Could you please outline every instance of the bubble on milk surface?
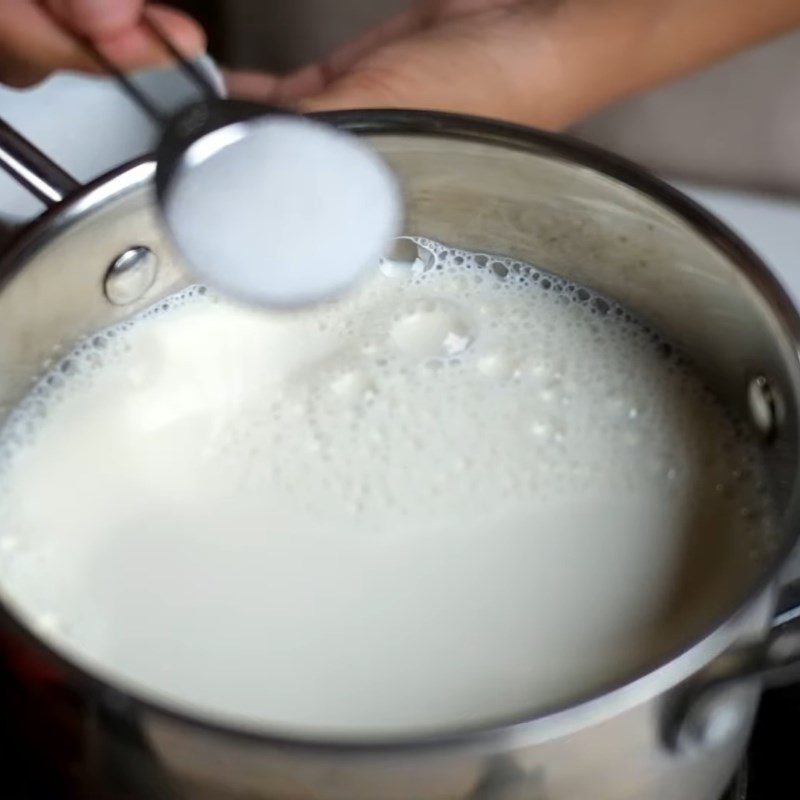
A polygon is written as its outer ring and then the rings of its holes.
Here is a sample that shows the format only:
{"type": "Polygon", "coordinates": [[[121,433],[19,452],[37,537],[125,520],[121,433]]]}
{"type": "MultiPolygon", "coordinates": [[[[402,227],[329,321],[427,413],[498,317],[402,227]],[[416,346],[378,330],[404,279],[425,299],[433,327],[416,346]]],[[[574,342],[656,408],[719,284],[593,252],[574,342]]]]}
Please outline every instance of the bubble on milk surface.
{"type": "MultiPolygon", "coordinates": [[[[403,449],[426,446],[413,435],[415,416],[403,413],[400,393],[413,383],[421,407],[427,392],[433,397],[466,381],[475,383],[475,392],[497,392],[499,414],[516,419],[535,452],[535,473],[550,476],[538,483],[542,491],[585,474],[588,461],[555,454],[554,444],[581,452],[580,442],[599,434],[630,449],[642,445],[641,436],[659,439],[659,421],[669,410],[665,396],[676,391],[718,404],[673,346],[620,305],[578,284],[511,258],[463,251],[420,237],[414,239],[420,254],[412,263],[383,264],[371,284],[362,287],[351,317],[336,313],[340,300],[317,308],[317,329],[341,340],[343,357],[296,381],[286,394],[298,400],[309,433],[309,455],[336,464],[343,454],[331,451],[332,437],[324,431],[334,424],[331,415],[351,414],[347,422],[354,437],[362,437],[369,427],[384,434],[370,433],[372,443],[382,442],[389,448],[382,457],[401,459],[403,449]],[[382,280],[390,281],[396,291],[390,307],[381,304],[382,280]],[[576,415],[575,403],[590,394],[594,402],[576,415]],[[628,362],[618,354],[621,347],[632,353],[628,362]],[[530,404],[530,411],[520,415],[520,403],[530,404]]],[[[50,368],[8,418],[0,442],[0,471],[6,469],[15,451],[30,444],[49,406],[88,383],[104,365],[126,356],[129,334],[140,326],[186,307],[218,303],[218,297],[204,286],[192,286],[161,301],[131,319],[89,336],[50,368]]],[[[647,443],[648,451],[662,453],[649,468],[663,473],[666,491],[675,483],[680,457],[673,457],[667,429],[664,441],[647,443]]],[[[299,416],[286,403],[248,425],[252,429],[276,428],[266,436],[273,445],[283,440],[282,425],[299,416]]],[[[729,425],[719,430],[719,450],[735,455],[728,473],[750,466],[747,448],[740,447],[740,431],[729,425]]],[[[492,423],[478,401],[473,415],[476,429],[492,423]]],[[[500,441],[484,443],[488,457],[503,458],[500,441]]],[[[233,431],[225,450],[235,454],[237,437],[243,441],[248,435],[233,431]]],[[[265,458],[265,447],[246,453],[246,461],[265,458]]],[[[528,484],[524,469],[507,486],[528,484]]],[[[334,466],[324,480],[336,482],[334,466]]]]}

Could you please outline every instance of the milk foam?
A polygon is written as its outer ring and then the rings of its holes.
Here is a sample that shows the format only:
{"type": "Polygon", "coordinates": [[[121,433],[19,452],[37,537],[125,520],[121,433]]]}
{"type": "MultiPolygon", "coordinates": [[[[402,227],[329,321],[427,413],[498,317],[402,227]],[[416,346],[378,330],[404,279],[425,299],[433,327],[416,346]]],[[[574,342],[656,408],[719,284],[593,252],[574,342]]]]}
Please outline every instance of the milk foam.
{"type": "Polygon", "coordinates": [[[0,437],[0,578],[5,594],[29,623],[73,658],[125,684],[224,720],[318,734],[362,735],[445,729],[550,708],[622,679],[688,641],[725,608],[770,552],[773,521],[755,448],[672,346],[611,300],[510,259],[467,253],[422,240],[432,258],[409,265],[387,262],[359,291],[337,303],[288,314],[264,315],[228,303],[197,286],[168,299],[133,320],[90,337],[47,373],[10,417],[0,437]]]}

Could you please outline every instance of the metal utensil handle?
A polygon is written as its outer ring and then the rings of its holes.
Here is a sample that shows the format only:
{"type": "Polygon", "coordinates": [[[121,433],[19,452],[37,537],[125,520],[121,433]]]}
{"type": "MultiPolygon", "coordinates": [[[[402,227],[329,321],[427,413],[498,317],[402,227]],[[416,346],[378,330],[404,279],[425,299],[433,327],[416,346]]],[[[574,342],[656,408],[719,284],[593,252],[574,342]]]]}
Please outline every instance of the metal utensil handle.
{"type": "Polygon", "coordinates": [[[688,688],[668,716],[664,732],[666,745],[672,750],[684,750],[687,742],[701,745],[711,727],[712,715],[723,709],[737,689],[755,682],[765,688],[776,688],[800,681],[800,582],[796,582],[784,588],[772,627],[764,641],[737,648],[719,657],[710,667],[710,672],[688,688]]]}
{"type": "MultiPolygon", "coordinates": [[[[124,92],[158,125],[164,126],[170,121],[172,114],[162,110],[152,98],[137,85],[135,81],[98,47],[91,38],[79,35],[73,32],[73,36],[106,72],[113,77],[124,92]]],[[[141,22],[151,35],[175,61],[178,68],[206,101],[221,99],[221,94],[210,80],[204,75],[202,71],[183,54],[172,40],[144,9],[141,22]]]]}
{"type": "Polygon", "coordinates": [[[49,207],[56,205],[80,188],[81,184],[58,165],[9,124],[0,117],[0,167],[23,187],[49,207]]]}

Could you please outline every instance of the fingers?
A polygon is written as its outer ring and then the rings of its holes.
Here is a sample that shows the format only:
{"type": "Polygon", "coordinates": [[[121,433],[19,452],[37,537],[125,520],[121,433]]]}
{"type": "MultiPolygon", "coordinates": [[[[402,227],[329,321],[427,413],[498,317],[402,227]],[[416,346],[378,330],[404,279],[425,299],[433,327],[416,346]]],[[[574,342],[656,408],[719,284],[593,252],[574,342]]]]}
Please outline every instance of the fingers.
{"type": "Polygon", "coordinates": [[[365,108],[409,108],[478,115],[550,129],[564,128],[611,99],[605,62],[588,45],[599,39],[604,48],[607,38],[593,36],[598,26],[590,26],[575,15],[561,13],[561,3],[545,3],[514,5],[499,1],[487,12],[456,18],[425,20],[431,26],[385,45],[356,62],[317,93],[300,99],[298,106],[307,111],[365,108]]]}
{"type": "MultiPolygon", "coordinates": [[[[146,27],[138,24],[118,32],[105,35],[94,39],[96,46],[118,67],[127,71],[166,65],[172,62],[172,57],[146,27]]],[[[186,58],[193,58],[199,55],[205,50],[206,43],[204,31],[191,17],[168,7],[156,5],[147,5],[147,14],[186,58]]]]}
{"type": "Polygon", "coordinates": [[[321,93],[299,100],[297,104],[299,109],[306,112],[354,109],[413,109],[483,116],[553,130],[561,129],[581,118],[584,112],[584,108],[567,106],[545,85],[532,86],[526,97],[522,98],[500,82],[494,84],[481,75],[469,75],[471,64],[467,61],[452,60],[448,68],[439,74],[425,74],[399,62],[393,66],[388,64],[380,69],[368,66],[354,70],[331,84],[321,93]],[[471,85],[467,86],[457,83],[461,79],[469,80],[471,85]]]}
{"type": "MultiPolygon", "coordinates": [[[[54,70],[100,72],[99,67],[85,47],[76,39],[74,31],[62,17],[74,5],[66,0],[53,0],[52,10],[29,0],[0,0],[0,81],[16,87],[29,86],[41,80],[54,70]]],[[[91,37],[104,54],[123,70],[133,70],[164,65],[170,62],[170,57],[148,31],[137,23],[138,17],[125,17],[123,13],[140,9],[141,3],[109,0],[102,0],[98,5],[102,7],[94,16],[83,14],[78,29],[96,31],[91,37]],[[118,4],[123,11],[105,12],[118,4]]],[[[188,16],[164,6],[148,6],[148,12],[184,54],[191,58],[205,49],[205,39],[202,29],[188,16]]],[[[83,2],[84,12],[92,4],[83,2]]]]}
{"type": "Polygon", "coordinates": [[[230,96],[253,101],[267,103],[277,102],[275,96],[280,80],[275,76],[265,73],[255,71],[233,70],[223,70],[224,81],[230,96]]]}
{"type": "Polygon", "coordinates": [[[572,121],[570,111],[562,106],[557,90],[558,78],[557,70],[545,69],[545,59],[539,59],[540,73],[530,40],[523,44],[505,31],[493,36],[484,30],[455,26],[451,29],[426,31],[414,37],[388,45],[359,62],[320,92],[299,102],[301,108],[308,111],[362,108],[411,108],[480,115],[552,128],[560,127],[572,121]]]}
{"type": "Polygon", "coordinates": [[[72,29],[84,35],[96,38],[119,33],[135,26],[141,15],[145,0],[48,0],[45,4],[58,18],[72,29]]]}
{"type": "Polygon", "coordinates": [[[226,84],[231,95],[244,99],[290,106],[295,105],[300,99],[321,93],[332,80],[346,71],[348,67],[381,46],[420,29],[424,17],[420,5],[415,7],[367,31],[320,62],[302,68],[286,76],[278,77],[256,72],[240,71],[230,71],[226,73],[226,84]]]}
{"type": "Polygon", "coordinates": [[[282,77],[256,71],[238,70],[223,70],[223,75],[228,92],[231,97],[283,107],[292,107],[300,97],[320,92],[326,84],[318,67],[308,67],[288,77],[282,77]]]}
{"type": "Polygon", "coordinates": [[[83,49],[44,8],[27,0],[0,0],[0,80],[13,86],[22,87],[36,83],[57,67],[70,70],[97,71],[96,64],[83,49]]]}

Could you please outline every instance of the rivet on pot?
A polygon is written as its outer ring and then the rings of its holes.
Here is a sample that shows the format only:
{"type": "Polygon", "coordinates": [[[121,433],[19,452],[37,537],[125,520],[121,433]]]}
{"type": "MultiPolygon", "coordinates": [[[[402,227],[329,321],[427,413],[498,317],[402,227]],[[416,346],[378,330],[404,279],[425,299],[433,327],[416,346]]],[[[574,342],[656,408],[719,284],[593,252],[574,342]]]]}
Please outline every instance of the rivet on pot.
{"type": "Polygon", "coordinates": [[[158,258],[148,247],[138,246],[129,249],[116,258],[107,271],[104,280],[104,292],[108,300],[115,305],[126,305],[141,299],[152,286],[156,277],[158,265],[158,258]]]}
{"type": "Polygon", "coordinates": [[[752,422],[765,441],[772,441],[776,436],[781,419],[782,407],[781,398],[766,377],[758,376],[750,382],[748,389],[748,403],[752,422]]]}

